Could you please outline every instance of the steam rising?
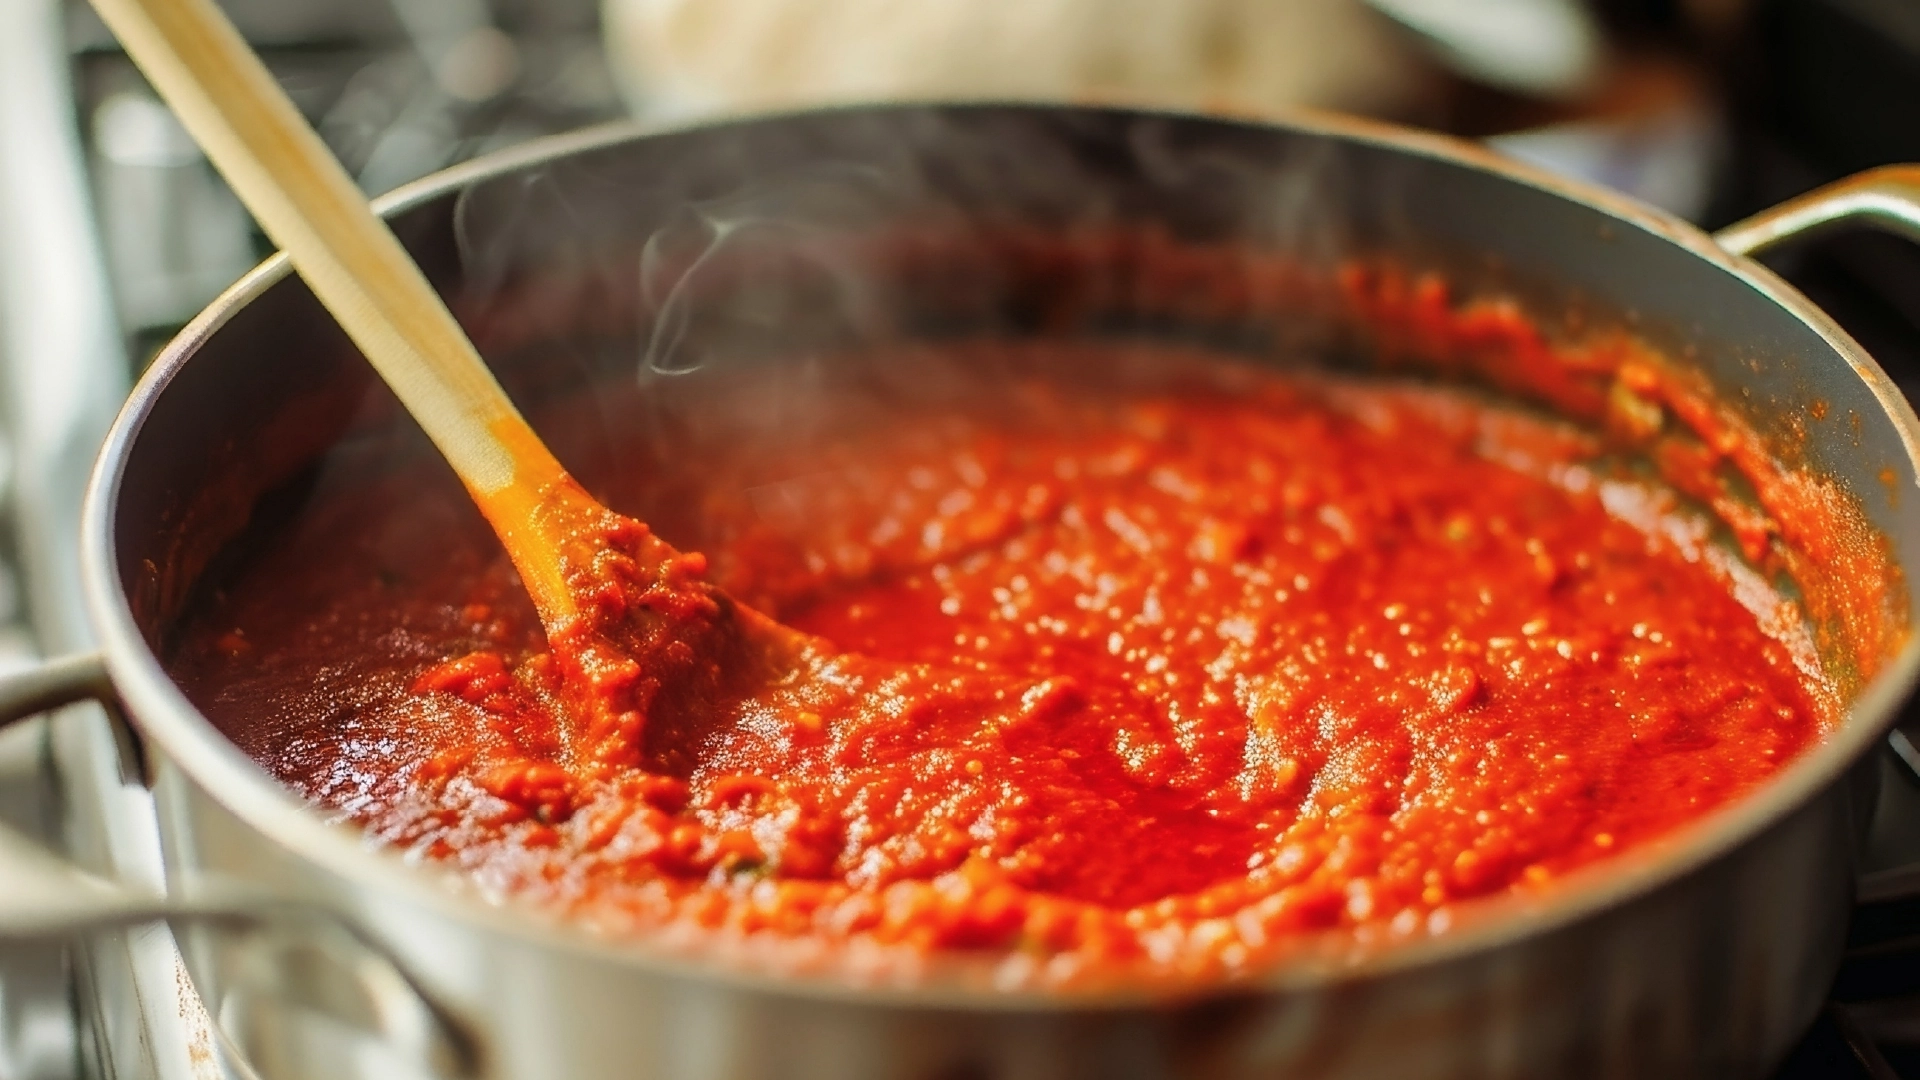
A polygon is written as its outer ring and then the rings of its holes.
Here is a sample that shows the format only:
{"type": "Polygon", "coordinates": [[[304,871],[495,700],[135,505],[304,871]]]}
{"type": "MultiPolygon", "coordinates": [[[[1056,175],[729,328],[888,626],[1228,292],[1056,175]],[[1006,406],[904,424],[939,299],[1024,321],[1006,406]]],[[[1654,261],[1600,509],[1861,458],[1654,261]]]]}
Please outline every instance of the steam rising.
{"type": "Polygon", "coordinates": [[[808,299],[824,301],[829,312],[863,341],[882,338],[888,329],[886,308],[870,270],[844,252],[844,236],[867,227],[894,199],[898,188],[886,173],[869,165],[830,162],[750,185],[721,197],[688,202],[645,240],[639,255],[638,285],[641,310],[649,319],[641,355],[641,371],[664,375],[692,374],[711,360],[715,342],[689,333],[699,320],[698,305],[715,267],[723,267],[752,280],[737,282],[728,317],[736,331],[745,326],[776,336],[796,313],[790,309],[803,281],[808,299]]]}
{"type": "MultiPolygon", "coordinates": [[[[547,331],[576,337],[584,320],[620,318],[633,342],[633,373],[643,380],[687,376],[749,356],[847,354],[915,334],[929,302],[979,296],[969,331],[990,334],[1018,330],[1024,286],[988,255],[965,251],[969,239],[1014,229],[1065,235],[1156,221],[1171,238],[1206,243],[1231,242],[1325,266],[1352,246],[1338,207],[1344,185],[1340,159],[1330,142],[1189,119],[1081,110],[982,108],[828,112],[657,136],[646,145],[585,154],[464,191],[455,210],[455,240],[471,298],[485,303],[537,279],[547,331]],[[947,280],[932,272],[909,289],[897,264],[876,257],[874,244],[889,235],[948,237],[960,254],[947,280]]],[[[1082,291],[1124,303],[1126,284],[1082,266],[1082,291]]]]}

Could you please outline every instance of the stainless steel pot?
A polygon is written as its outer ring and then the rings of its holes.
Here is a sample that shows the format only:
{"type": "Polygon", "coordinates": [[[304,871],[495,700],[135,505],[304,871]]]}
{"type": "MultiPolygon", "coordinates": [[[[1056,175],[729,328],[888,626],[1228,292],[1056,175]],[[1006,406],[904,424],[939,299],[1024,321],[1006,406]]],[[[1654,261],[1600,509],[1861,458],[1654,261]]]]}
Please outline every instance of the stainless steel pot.
{"type": "MultiPolygon", "coordinates": [[[[85,516],[84,573],[101,652],[0,683],[0,713],[11,718],[89,696],[123,709],[161,810],[171,888],[160,897],[82,875],[9,835],[1,848],[0,935],[61,933],[109,923],[172,920],[201,990],[234,1042],[264,1075],[443,1075],[548,1078],[1379,1077],[1749,1077],[1769,1069],[1811,1020],[1835,969],[1850,906],[1869,755],[1914,681],[1920,644],[1911,642],[1853,697],[1845,726],[1759,792],[1640,857],[1621,858],[1542,901],[1499,901],[1441,938],[1353,958],[1314,954],[1249,986],[1213,995],[1062,997],[982,992],[946,984],[881,987],[764,972],[596,937],[525,910],[491,904],[317,816],[241,753],[184,699],[155,656],[199,568],[243,525],[255,499],[345,436],[396,423],[369,374],[278,257],[237,284],[172,343],[142,380],[104,447],[85,516]]],[[[1797,423],[1807,464],[1851,488],[1904,567],[1920,567],[1920,423],[1887,377],[1829,318],[1746,255],[1835,222],[1858,221],[1920,235],[1920,166],[1872,172],[1711,237],[1655,212],[1440,138],[1323,117],[1270,125],[1061,106],[852,108],[667,132],[602,131],[545,142],[453,170],[388,197],[383,211],[459,309],[477,312],[502,380],[527,400],[640,366],[662,381],[742,356],[817,355],[877,335],[954,332],[954,311],[1001,334],[1046,332],[1054,317],[1009,283],[946,279],[946,305],[920,311],[890,281],[839,261],[819,238],[869,226],[1014,225],[1036,231],[1147,222],[1180,241],[1257,247],[1322,270],[1352,253],[1385,252],[1552,310],[1572,305],[1675,347],[1762,429],[1797,423]],[[702,308],[691,283],[731,244],[734,284],[776,264],[805,285],[746,282],[745,300],[702,308]]],[[[591,453],[556,430],[562,456],[591,453]]]]}

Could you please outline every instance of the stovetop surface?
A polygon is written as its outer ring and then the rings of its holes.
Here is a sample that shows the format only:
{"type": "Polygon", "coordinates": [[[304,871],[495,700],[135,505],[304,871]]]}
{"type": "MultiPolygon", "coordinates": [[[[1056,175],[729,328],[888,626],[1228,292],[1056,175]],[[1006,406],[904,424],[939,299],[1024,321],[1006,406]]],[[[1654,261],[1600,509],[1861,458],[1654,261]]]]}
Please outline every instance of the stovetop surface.
{"type": "MultiPolygon", "coordinates": [[[[1860,906],[1855,912],[1845,956],[1825,1010],[1776,1075],[1775,1080],[1910,1080],[1920,1076],[1920,898],[1860,906]]],[[[1920,790],[1909,777],[1897,777],[1894,781],[1914,788],[1920,790]]]]}

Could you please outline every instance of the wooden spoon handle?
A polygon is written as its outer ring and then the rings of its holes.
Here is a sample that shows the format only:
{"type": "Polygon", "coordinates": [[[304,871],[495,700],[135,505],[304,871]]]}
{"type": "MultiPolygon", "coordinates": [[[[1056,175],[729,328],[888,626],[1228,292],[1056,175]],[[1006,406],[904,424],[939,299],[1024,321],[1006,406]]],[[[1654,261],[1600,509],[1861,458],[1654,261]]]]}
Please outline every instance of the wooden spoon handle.
{"type": "Polygon", "coordinates": [[[529,429],[441,300],[387,226],[372,214],[362,193],[213,0],[94,0],[98,12],[273,240],[288,253],[295,267],[428,434],[484,508],[512,484],[527,493],[565,476],[559,465],[529,429]]]}

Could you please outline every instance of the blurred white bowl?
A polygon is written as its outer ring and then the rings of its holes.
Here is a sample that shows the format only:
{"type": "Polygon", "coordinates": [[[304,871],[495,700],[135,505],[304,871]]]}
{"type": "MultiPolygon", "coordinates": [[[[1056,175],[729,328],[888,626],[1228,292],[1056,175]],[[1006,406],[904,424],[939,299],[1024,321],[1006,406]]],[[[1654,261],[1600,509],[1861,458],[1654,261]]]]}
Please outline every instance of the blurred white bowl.
{"type": "Polygon", "coordinates": [[[1404,34],[1359,0],[603,0],[609,55],[637,114],[658,120],[847,101],[1007,98],[1141,104],[1255,114],[1277,108],[1304,105],[1399,116],[1417,105],[1433,71],[1404,34]]]}

